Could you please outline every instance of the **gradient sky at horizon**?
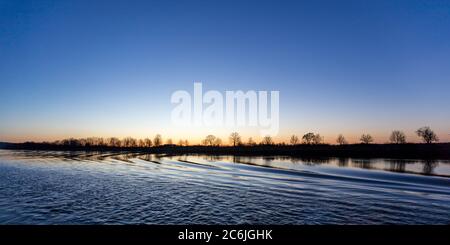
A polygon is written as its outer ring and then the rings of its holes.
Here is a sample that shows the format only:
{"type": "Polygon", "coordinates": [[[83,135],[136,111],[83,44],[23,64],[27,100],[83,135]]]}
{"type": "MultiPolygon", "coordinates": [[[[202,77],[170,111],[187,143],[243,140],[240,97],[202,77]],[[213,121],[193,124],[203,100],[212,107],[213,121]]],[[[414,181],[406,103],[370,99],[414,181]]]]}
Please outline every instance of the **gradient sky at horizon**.
{"type": "MultiPolygon", "coordinates": [[[[362,133],[371,133],[378,143],[387,142],[391,130],[400,129],[406,133],[409,141],[419,141],[413,131],[422,126],[429,126],[435,130],[442,141],[450,141],[450,1],[444,1],[206,1],[0,1],[0,141],[51,140],[69,137],[112,136],[152,137],[158,133],[175,140],[187,138],[193,143],[211,133],[226,139],[231,130],[225,129],[179,129],[170,126],[170,94],[176,90],[193,90],[193,81],[203,82],[204,90],[280,90],[280,133],[275,139],[284,141],[292,134],[301,135],[309,131],[321,133],[327,142],[334,143],[337,135],[342,133],[352,142],[356,142],[362,133]]],[[[246,138],[250,136],[259,139],[257,129],[237,129],[246,138]]]]}

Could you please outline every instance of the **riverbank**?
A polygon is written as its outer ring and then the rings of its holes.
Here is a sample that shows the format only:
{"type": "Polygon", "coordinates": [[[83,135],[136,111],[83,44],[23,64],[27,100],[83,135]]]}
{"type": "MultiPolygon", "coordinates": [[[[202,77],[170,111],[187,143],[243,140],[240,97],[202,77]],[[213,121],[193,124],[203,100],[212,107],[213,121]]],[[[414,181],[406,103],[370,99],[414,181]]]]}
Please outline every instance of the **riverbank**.
{"type": "Polygon", "coordinates": [[[414,159],[450,159],[450,143],[422,144],[360,144],[338,145],[328,145],[324,144],[318,145],[265,145],[243,146],[231,147],[233,146],[186,146],[166,145],[155,147],[119,147],[97,146],[81,146],[59,145],[40,143],[0,143],[0,149],[23,150],[84,151],[113,151],[142,152],[160,154],[199,154],[222,155],[232,155],[255,156],[273,155],[305,157],[347,157],[370,158],[391,158],[414,159]]]}

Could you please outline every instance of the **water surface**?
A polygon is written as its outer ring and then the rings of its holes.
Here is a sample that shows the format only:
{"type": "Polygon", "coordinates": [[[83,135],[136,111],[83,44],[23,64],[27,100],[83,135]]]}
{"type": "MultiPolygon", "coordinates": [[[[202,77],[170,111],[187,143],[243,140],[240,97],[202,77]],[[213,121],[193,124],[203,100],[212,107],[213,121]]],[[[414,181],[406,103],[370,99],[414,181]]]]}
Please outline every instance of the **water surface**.
{"type": "Polygon", "coordinates": [[[190,155],[181,156],[156,155],[137,153],[117,153],[30,151],[16,151],[0,150],[0,224],[7,224],[450,224],[450,163],[446,161],[430,161],[379,159],[306,159],[282,157],[247,157],[190,155]]]}

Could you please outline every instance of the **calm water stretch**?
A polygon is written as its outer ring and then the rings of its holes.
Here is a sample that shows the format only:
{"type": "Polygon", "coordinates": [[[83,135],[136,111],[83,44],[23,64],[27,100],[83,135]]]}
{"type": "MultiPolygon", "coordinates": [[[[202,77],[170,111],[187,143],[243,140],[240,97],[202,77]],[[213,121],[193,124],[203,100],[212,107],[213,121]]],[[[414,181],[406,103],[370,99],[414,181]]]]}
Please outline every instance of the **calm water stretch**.
{"type": "Polygon", "coordinates": [[[299,159],[282,157],[180,156],[111,153],[11,151],[0,150],[0,224],[7,224],[313,224],[450,224],[450,161],[424,161],[377,159],[299,159]]]}

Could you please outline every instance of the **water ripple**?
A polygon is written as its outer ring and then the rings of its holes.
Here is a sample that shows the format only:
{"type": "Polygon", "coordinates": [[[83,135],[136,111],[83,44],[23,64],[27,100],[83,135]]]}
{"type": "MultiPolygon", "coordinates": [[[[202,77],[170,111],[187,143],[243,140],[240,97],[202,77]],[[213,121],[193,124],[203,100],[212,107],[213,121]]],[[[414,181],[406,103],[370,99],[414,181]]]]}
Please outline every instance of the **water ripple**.
{"type": "MultiPolygon", "coordinates": [[[[381,168],[359,169],[350,166],[344,167],[325,165],[322,160],[319,166],[284,159],[266,160],[255,158],[244,158],[228,157],[213,159],[208,156],[177,156],[118,153],[51,152],[0,151],[0,223],[5,224],[237,224],[450,224],[450,180],[444,177],[385,171],[381,168]]],[[[391,161],[379,159],[374,164],[387,165],[391,161]]]]}

